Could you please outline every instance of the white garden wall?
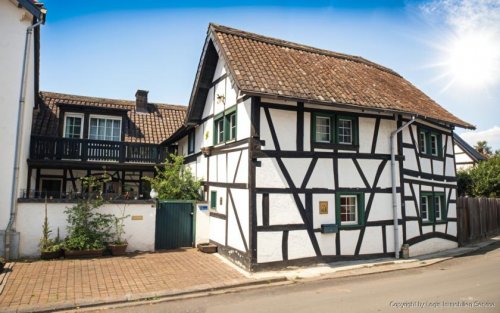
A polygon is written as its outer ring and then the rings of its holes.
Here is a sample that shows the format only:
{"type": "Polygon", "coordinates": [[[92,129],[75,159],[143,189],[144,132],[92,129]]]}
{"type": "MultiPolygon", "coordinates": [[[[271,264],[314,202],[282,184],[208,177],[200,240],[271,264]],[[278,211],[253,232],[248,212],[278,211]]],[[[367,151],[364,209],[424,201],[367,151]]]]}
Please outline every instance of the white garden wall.
{"type": "MultiPolygon", "coordinates": [[[[125,219],[125,238],[128,242],[127,252],[140,251],[154,251],[156,208],[154,203],[139,203],[115,204],[111,203],[103,205],[100,212],[121,216],[123,210],[125,210],[125,215],[131,215],[125,219]]],[[[45,203],[19,203],[16,224],[16,229],[20,234],[20,240],[19,255],[23,258],[39,257],[39,251],[38,244],[42,234],[42,224],[44,219],[45,203]]],[[[65,212],[66,208],[73,206],[75,203],[48,203],[47,207],[48,219],[54,237],[56,236],[58,227],[60,230],[60,235],[62,239],[67,235],[66,226],[67,226],[65,212]]]]}

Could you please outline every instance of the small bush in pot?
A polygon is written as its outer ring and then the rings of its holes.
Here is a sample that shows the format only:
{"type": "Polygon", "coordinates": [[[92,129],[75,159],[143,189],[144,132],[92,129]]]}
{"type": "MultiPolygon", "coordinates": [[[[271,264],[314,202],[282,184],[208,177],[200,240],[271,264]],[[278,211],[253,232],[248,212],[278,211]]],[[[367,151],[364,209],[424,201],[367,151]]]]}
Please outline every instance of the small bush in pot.
{"type": "Polygon", "coordinates": [[[126,251],[128,244],[127,240],[122,237],[125,233],[124,226],[124,220],[130,216],[125,214],[126,204],[121,212],[121,217],[113,216],[113,228],[114,228],[112,241],[107,245],[113,256],[124,255],[126,251]]]}

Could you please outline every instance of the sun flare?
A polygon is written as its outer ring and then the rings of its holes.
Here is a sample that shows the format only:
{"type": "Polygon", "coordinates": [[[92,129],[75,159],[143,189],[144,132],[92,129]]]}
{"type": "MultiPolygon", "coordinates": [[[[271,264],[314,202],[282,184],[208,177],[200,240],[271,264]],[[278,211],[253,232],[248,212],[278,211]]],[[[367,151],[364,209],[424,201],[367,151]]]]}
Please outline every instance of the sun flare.
{"type": "Polygon", "coordinates": [[[477,31],[455,36],[441,49],[443,52],[441,65],[444,71],[442,77],[448,80],[445,90],[455,84],[457,87],[472,88],[486,88],[496,83],[500,78],[500,44],[495,36],[485,31],[477,31]]]}

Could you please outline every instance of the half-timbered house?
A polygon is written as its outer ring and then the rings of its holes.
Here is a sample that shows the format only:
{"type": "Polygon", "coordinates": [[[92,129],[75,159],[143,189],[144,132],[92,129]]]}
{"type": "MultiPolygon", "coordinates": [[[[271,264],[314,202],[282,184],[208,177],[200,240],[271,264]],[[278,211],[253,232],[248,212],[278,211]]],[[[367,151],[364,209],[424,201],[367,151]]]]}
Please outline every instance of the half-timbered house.
{"type": "Polygon", "coordinates": [[[222,253],[239,265],[252,270],[300,263],[398,255],[403,244],[408,244],[411,256],[457,246],[455,157],[453,147],[453,130],[456,126],[468,128],[474,127],[451,114],[394,71],[362,58],[319,49],[217,25],[210,23],[183,127],[167,140],[167,144],[176,144],[197,177],[203,179],[210,212],[209,237],[222,253]]]}
{"type": "Polygon", "coordinates": [[[453,134],[455,146],[454,147],[455,156],[456,164],[456,170],[465,170],[469,168],[473,167],[480,162],[486,160],[484,156],[471,146],[463,139],[455,133],[453,134]]]}

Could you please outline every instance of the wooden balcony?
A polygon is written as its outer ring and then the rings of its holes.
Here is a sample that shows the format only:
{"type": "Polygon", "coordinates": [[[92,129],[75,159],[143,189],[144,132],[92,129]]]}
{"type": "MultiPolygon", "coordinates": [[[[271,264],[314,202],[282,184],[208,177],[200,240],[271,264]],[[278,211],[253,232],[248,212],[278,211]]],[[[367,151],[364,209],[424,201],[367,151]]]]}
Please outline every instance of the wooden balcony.
{"type": "Polygon", "coordinates": [[[37,136],[31,136],[30,149],[30,160],[66,160],[88,162],[136,163],[143,164],[158,164],[163,163],[168,154],[166,147],[154,144],[137,143],[110,141],[82,139],[73,139],[57,137],[37,136]]]}

